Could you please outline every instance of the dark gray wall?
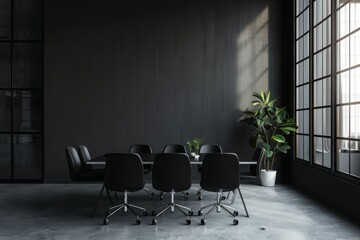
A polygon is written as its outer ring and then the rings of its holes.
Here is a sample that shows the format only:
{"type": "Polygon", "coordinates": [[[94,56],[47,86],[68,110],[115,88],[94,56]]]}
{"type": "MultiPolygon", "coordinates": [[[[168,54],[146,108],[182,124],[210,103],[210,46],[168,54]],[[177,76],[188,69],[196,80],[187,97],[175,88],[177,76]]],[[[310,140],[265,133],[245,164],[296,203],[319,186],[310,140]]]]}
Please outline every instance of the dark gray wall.
{"type": "Polygon", "coordinates": [[[249,130],[237,123],[242,111],[251,104],[251,92],[271,89],[274,95],[281,95],[281,1],[256,0],[250,1],[218,1],[214,3],[207,1],[150,1],[86,1],[54,0],[45,2],[45,40],[44,69],[45,104],[45,182],[63,182],[69,179],[64,150],[64,146],[86,144],[94,156],[109,152],[127,151],[131,143],[149,143],[155,151],[160,151],[166,143],[185,143],[189,138],[202,137],[208,143],[219,143],[224,150],[238,153],[242,159],[250,156],[252,151],[248,145],[249,130]]]}

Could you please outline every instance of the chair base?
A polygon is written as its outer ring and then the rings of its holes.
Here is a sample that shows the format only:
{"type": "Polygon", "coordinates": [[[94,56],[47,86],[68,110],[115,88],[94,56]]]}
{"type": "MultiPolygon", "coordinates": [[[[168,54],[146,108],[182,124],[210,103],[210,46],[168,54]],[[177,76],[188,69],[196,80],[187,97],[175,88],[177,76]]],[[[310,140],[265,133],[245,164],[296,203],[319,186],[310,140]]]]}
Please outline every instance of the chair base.
{"type": "Polygon", "coordinates": [[[106,216],[103,222],[105,226],[106,225],[109,223],[109,218],[117,212],[122,209],[124,209],[124,212],[127,212],[128,208],[136,217],[136,224],[140,224],[141,222],[139,215],[136,213],[135,209],[141,210],[143,214],[143,216],[146,216],[147,214],[146,209],[142,207],[128,203],[128,193],[126,190],[124,193],[124,202],[120,204],[113,206],[108,209],[110,210],[106,212],[106,216]]]}
{"type": "MultiPolygon", "coordinates": [[[[237,190],[238,190],[240,197],[242,201],[243,205],[246,215],[246,217],[250,218],[248,217],[250,217],[248,211],[244,200],[241,192],[240,187],[237,190]]],[[[236,190],[234,190],[235,191],[231,191],[233,192],[233,196],[230,204],[233,205],[235,201],[236,197],[236,190]]],[[[227,199],[229,198],[231,192],[228,192],[227,199]]]]}
{"type": "Polygon", "coordinates": [[[238,220],[235,218],[238,216],[238,212],[233,208],[227,205],[221,203],[221,202],[223,199],[222,195],[222,191],[218,192],[217,193],[217,202],[203,207],[199,210],[198,215],[203,217],[201,221],[201,224],[204,225],[206,224],[206,216],[216,208],[217,212],[220,212],[221,210],[222,209],[229,214],[234,217],[233,224],[236,225],[238,224],[238,220]],[[207,208],[210,208],[204,215],[202,211],[203,210],[207,208]]]}
{"type": "Polygon", "coordinates": [[[191,224],[190,216],[194,215],[193,214],[193,211],[189,208],[179,204],[175,203],[175,192],[173,191],[170,192],[171,198],[171,199],[170,203],[163,205],[159,207],[152,211],[152,216],[153,214],[154,218],[152,221],[152,224],[155,225],[157,224],[157,217],[158,217],[164,213],[166,211],[170,209],[171,212],[174,212],[175,209],[182,213],[186,216],[186,224],[189,225],[191,224]],[[188,212],[187,214],[183,209],[187,210],[188,212]],[[155,213],[159,210],[160,210],[157,214],[155,213]]]}

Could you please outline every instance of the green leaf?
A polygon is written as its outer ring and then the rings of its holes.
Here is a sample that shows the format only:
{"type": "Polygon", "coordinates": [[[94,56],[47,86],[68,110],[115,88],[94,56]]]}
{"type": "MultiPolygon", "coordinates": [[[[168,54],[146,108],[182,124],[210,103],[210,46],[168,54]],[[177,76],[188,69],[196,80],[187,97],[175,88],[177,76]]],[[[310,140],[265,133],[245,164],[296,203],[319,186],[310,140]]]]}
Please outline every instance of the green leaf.
{"type": "Polygon", "coordinates": [[[266,150],[270,150],[270,145],[267,143],[263,143],[263,146],[266,150]]]}
{"type": "Polygon", "coordinates": [[[281,143],[285,142],[285,137],[283,135],[277,134],[278,135],[273,135],[272,138],[274,140],[281,143]]]}
{"type": "Polygon", "coordinates": [[[261,104],[259,101],[252,101],[252,105],[255,106],[261,104]]]}
{"type": "Polygon", "coordinates": [[[270,100],[270,91],[269,91],[266,96],[266,98],[265,103],[268,104],[270,100]]]}
{"type": "Polygon", "coordinates": [[[273,151],[269,150],[266,150],[266,156],[267,158],[271,158],[273,155],[273,151]]]}
{"type": "Polygon", "coordinates": [[[287,130],[285,131],[296,132],[297,130],[297,128],[291,127],[281,127],[280,129],[284,131],[287,130]]]}

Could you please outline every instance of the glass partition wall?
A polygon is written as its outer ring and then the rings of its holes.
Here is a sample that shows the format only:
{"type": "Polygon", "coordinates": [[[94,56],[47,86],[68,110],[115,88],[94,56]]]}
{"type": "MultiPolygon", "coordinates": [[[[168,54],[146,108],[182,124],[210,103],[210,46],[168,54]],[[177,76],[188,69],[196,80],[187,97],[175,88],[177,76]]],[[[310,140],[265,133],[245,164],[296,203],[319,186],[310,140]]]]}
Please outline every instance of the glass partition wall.
{"type": "Polygon", "coordinates": [[[295,73],[296,115],[299,128],[296,135],[296,159],[326,172],[358,182],[360,175],[360,0],[296,0],[294,15],[295,23],[295,47],[296,51],[295,66],[295,73]]]}
{"type": "Polygon", "coordinates": [[[43,19],[42,15],[43,9],[43,4],[42,0],[1,0],[0,3],[0,181],[5,182],[16,182],[39,181],[43,181],[43,19]]]}

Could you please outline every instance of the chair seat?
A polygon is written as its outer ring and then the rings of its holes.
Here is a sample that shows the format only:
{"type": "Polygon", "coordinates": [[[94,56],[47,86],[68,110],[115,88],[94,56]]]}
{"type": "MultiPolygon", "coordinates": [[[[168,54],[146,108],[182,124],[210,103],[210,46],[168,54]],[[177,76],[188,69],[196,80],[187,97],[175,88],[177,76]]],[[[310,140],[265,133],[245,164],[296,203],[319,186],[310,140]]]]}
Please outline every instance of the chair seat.
{"type": "Polygon", "coordinates": [[[202,185],[200,185],[203,190],[211,192],[219,192],[221,190],[222,192],[226,192],[233,191],[237,188],[220,188],[222,189],[218,188],[212,188],[206,187],[202,185]]]}
{"type": "Polygon", "coordinates": [[[83,172],[78,175],[74,176],[74,180],[77,181],[104,181],[105,169],[93,169],[91,170],[90,170],[83,172]]]}

